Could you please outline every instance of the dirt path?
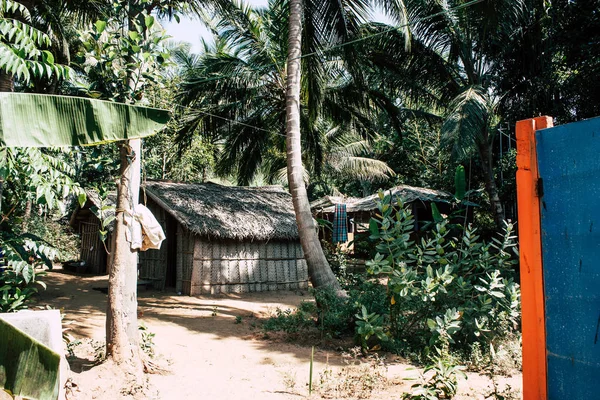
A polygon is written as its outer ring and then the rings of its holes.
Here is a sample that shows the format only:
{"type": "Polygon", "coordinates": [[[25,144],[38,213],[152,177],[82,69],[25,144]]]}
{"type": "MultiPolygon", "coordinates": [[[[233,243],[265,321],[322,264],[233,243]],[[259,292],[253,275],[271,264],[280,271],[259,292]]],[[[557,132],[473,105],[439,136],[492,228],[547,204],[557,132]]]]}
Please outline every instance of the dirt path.
{"type": "MultiPolygon", "coordinates": [[[[164,364],[168,364],[168,374],[147,375],[154,394],[149,398],[164,399],[300,399],[309,397],[307,388],[311,345],[300,345],[272,338],[264,339],[260,319],[268,316],[277,308],[294,309],[301,301],[311,299],[306,292],[273,292],[207,297],[191,297],[140,289],[138,296],[140,321],[154,334],[155,350],[164,364]]],[[[43,278],[49,288],[39,296],[38,305],[63,309],[71,335],[81,340],[82,344],[74,347],[75,357],[70,359],[72,380],[78,387],[71,399],[108,399],[129,398],[118,389],[106,368],[94,366],[95,351],[101,352],[105,334],[106,295],[94,288],[107,286],[107,277],[82,277],[68,274],[56,269],[43,278]]],[[[381,392],[374,391],[370,399],[399,398],[419,376],[419,370],[392,357],[386,361],[387,368],[363,368],[363,376],[371,378],[370,374],[383,371],[391,383],[381,392]]],[[[317,384],[321,375],[326,375],[325,386],[330,386],[344,380],[343,376],[357,371],[358,367],[350,368],[339,351],[316,348],[313,379],[317,384]]],[[[460,383],[460,398],[484,399],[482,393],[488,391],[489,380],[476,374],[469,374],[469,379],[460,383]]],[[[519,390],[521,375],[502,379],[502,384],[507,383],[519,390]]],[[[329,391],[309,398],[321,398],[324,393],[337,399],[342,393],[329,391]]],[[[354,386],[347,391],[361,395],[354,386]]]]}

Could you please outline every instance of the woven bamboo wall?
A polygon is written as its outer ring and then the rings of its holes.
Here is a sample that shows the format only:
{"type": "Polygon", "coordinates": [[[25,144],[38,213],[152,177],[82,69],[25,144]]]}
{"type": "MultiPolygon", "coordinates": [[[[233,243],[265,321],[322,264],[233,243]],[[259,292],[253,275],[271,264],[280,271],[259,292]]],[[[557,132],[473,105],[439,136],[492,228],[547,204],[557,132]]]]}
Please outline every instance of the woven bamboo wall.
{"type": "Polygon", "coordinates": [[[179,224],[178,223],[177,236],[177,269],[176,273],[177,275],[176,288],[177,292],[180,292],[184,294],[191,294],[192,280],[191,281],[194,258],[194,250],[195,236],[190,232],[179,224]]]}
{"type": "Polygon", "coordinates": [[[166,235],[166,238],[161,245],[160,250],[152,249],[139,252],[139,278],[145,280],[152,280],[154,288],[162,290],[165,285],[167,262],[167,241],[172,240],[176,240],[175,232],[167,232],[166,227],[166,211],[151,201],[147,201],[147,206],[162,227],[166,235]]]}
{"type": "Polygon", "coordinates": [[[287,241],[255,242],[213,241],[209,242],[196,237],[191,247],[192,238],[188,235],[187,239],[181,241],[187,243],[181,259],[186,266],[182,268],[182,283],[183,293],[191,295],[223,293],[236,293],[281,290],[304,289],[308,288],[308,274],[305,260],[299,242],[287,241]],[[189,257],[186,264],[182,260],[191,254],[193,258],[190,266],[189,257]]]}
{"type": "MultiPolygon", "coordinates": [[[[87,267],[86,272],[96,274],[105,274],[107,271],[107,253],[103,243],[100,239],[99,233],[100,229],[100,222],[95,216],[80,224],[81,244],[80,259],[86,262],[87,267]]],[[[111,241],[108,237],[106,243],[107,247],[111,241]]]]}
{"type": "Polygon", "coordinates": [[[308,288],[308,272],[299,241],[241,242],[225,240],[219,241],[208,241],[197,236],[178,223],[176,232],[167,230],[167,212],[149,198],[146,204],[165,231],[166,239],[159,250],[150,250],[139,253],[139,275],[141,279],[154,281],[154,287],[161,290],[165,288],[168,258],[168,241],[176,241],[176,291],[188,295],[224,293],[236,293],[281,290],[304,289],[308,288]]]}

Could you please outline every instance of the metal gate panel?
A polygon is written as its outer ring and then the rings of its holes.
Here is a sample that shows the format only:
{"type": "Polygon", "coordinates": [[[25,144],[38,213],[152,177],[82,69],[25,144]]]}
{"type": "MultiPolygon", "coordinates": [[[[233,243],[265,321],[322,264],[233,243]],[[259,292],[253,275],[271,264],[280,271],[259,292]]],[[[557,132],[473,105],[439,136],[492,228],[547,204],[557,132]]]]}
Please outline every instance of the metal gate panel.
{"type": "Polygon", "coordinates": [[[540,181],[537,188],[541,198],[541,222],[546,329],[547,385],[549,400],[578,399],[600,399],[600,160],[600,117],[589,120],[536,131],[537,152],[540,181]]]}

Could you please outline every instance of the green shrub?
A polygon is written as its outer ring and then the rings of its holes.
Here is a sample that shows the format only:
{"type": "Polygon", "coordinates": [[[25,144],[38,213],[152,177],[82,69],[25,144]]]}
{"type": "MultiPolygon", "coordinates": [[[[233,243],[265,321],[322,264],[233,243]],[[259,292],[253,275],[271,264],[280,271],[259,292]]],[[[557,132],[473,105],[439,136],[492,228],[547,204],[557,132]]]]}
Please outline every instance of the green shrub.
{"type": "Polygon", "coordinates": [[[274,316],[270,317],[263,325],[263,329],[266,331],[283,331],[287,333],[296,333],[302,330],[308,329],[309,327],[314,326],[314,319],[311,313],[305,311],[306,306],[302,306],[294,311],[290,309],[283,310],[277,308],[274,316]]]}
{"type": "Polygon", "coordinates": [[[355,328],[356,314],[361,312],[361,307],[365,306],[369,311],[382,315],[383,324],[387,324],[388,318],[382,311],[386,311],[387,298],[385,286],[378,283],[368,281],[361,279],[362,283],[347,289],[348,298],[340,298],[335,291],[327,288],[311,290],[316,302],[302,302],[296,310],[282,310],[278,308],[273,316],[264,323],[263,329],[267,331],[283,331],[289,333],[295,333],[313,327],[317,327],[323,336],[333,337],[350,336],[355,334],[355,328]]]}
{"type": "Polygon", "coordinates": [[[29,225],[29,232],[43,239],[47,242],[51,244],[56,251],[56,258],[52,261],[63,262],[79,259],[80,245],[80,237],[72,231],[65,220],[57,220],[44,216],[35,215],[29,225]]]}
{"type": "Polygon", "coordinates": [[[361,308],[361,313],[355,315],[356,319],[356,335],[363,351],[368,351],[371,347],[369,344],[369,339],[376,338],[382,342],[387,342],[389,338],[383,326],[383,317],[376,313],[369,313],[364,305],[361,308]]]}
{"type": "Polygon", "coordinates": [[[322,334],[334,337],[339,337],[345,334],[351,334],[354,329],[353,325],[355,310],[355,306],[351,298],[345,298],[339,297],[335,290],[328,288],[314,289],[313,293],[316,301],[318,326],[322,334]]]}
{"type": "Polygon", "coordinates": [[[367,263],[368,272],[374,275],[387,277],[390,330],[395,339],[410,338],[415,348],[430,347],[446,342],[456,349],[467,349],[471,343],[481,342],[484,349],[489,348],[489,344],[514,332],[520,324],[520,289],[513,279],[516,249],[512,224],[506,223],[503,234],[488,243],[481,241],[475,229],[469,226],[450,229],[447,219],[437,223],[416,243],[412,238],[414,219],[409,209],[403,207],[401,202],[394,204],[380,193],[379,212],[380,218],[371,220],[370,226],[371,238],[376,241],[377,255],[367,263]]]}
{"type": "MultiPolygon", "coordinates": [[[[27,308],[32,296],[38,292],[37,284],[45,288],[45,284],[41,281],[37,280],[33,277],[29,278],[20,272],[17,272],[13,269],[9,268],[0,272],[0,312],[4,313],[16,311],[27,308]]],[[[43,273],[37,272],[36,277],[40,277],[43,273]]]]}
{"type": "Polygon", "coordinates": [[[423,378],[423,381],[412,386],[411,393],[404,394],[402,398],[405,400],[428,400],[451,399],[455,397],[458,387],[458,379],[466,376],[463,371],[463,368],[455,365],[441,357],[434,359],[433,363],[425,367],[424,373],[433,372],[429,379],[423,378]]]}
{"type": "Polygon", "coordinates": [[[45,273],[37,271],[44,265],[51,269],[56,250],[40,238],[28,233],[22,234],[16,234],[6,224],[0,232],[0,312],[11,312],[26,308],[31,298],[38,290],[37,285],[45,288],[45,284],[37,279],[45,273]]]}

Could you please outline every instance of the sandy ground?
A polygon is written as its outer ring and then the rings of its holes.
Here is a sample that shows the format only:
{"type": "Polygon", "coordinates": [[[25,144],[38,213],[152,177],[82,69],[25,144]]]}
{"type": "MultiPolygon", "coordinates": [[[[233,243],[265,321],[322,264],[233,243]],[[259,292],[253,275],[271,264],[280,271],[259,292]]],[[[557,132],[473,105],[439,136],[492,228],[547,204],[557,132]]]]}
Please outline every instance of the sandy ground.
{"type": "MultiPolygon", "coordinates": [[[[158,363],[166,367],[167,373],[147,375],[149,389],[141,398],[168,399],[284,399],[357,398],[366,394],[344,380],[347,376],[358,371],[358,367],[349,367],[348,363],[356,364],[361,361],[342,356],[342,345],[322,342],[318,338],[300,337],[292,342],[282,335],[271,334],[266,339],[260,327],[263,319],[272,314],[276,308],[293,309],[303,300],[311,300],[307,292],[273,292],[207,297],[190,297],[150,290],[140,289],[138,296],[140,319],[155,336],[153,340],[158,363]],[[312,344],[316,345],[313,378],[314,386],[319,388],[321,375],[326,377],[320,391],[308,396],[309,363],[312,344]],[[336,392],[324,388],[342,386],[347,389],[336,392]],[[236,317],[241,317],[241,322],[236,324],[236,317]]],[[[63,326],[69,328],[69,333],[83,343],[72,347],[76,357],[69,357],[73,389],[70,399],[115,399],[132,397],[122,391],[106,365],[95,365],[95,352],[104,350],[106,295],[93,287],[107,287],[107,278],[70,275],[57,268],[43,278],[49,287],[40,294],[37,306],[49,306],[62,309],[64,315],[63,326]]],[[[398,357],[385,355],[385,367],[362,366],[362,375],[369,379],[379,373],[384,375],[388,384],[374,386],[382,388],[372,392],[368,398],[376,400],[398,398],[420,377],[421,371],[398,357]]],[[[460,382],[458,399],[485,399],[484,394],[490,392],[490,380],[478,374],[469,374],[467,379],[460,382]]],[[[501,385],[508,384],[519,392],[521,387],[521,375],[501,379],[501,385]]]]}

